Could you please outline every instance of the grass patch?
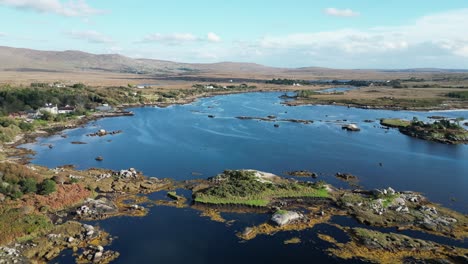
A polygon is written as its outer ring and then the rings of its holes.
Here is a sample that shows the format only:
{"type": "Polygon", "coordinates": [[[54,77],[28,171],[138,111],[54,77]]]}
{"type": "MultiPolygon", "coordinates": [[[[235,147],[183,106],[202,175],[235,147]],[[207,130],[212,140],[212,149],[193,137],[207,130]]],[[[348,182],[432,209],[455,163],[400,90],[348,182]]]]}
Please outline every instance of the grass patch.
{"type": "Polygon", "coordinates": [[[406,120],[398,119],[382,119],[380,122],[381,125],[391,127],[407,127],[411,125],[411,122],[406,120]]]}
{"type": "Polygon", "coordinates": [[[395,199],[401,196],[398,195],[400,194],[396,194],[392,195],[387,195],[381,199],[383,200],[382,204],[383,208],[387,208],[391,205],[392,205],[395,199]]]}
{"type": "Polygon", "coordinates": [[[301,182],[295,182],[284,179],[276,180],[276,182],[262,181],[257,177],[253,171],[226,171],[225,173],[214,178],[217,184],[205,190],[195,193],[195,201],[208,204],[221,204],[226,205],[233,204],[264,207],[268,205],[272,199],[279,198],[297,198],[301,197],[328,198],[329,194],[323,185],[316,185],[311,183],[301,182]]]}

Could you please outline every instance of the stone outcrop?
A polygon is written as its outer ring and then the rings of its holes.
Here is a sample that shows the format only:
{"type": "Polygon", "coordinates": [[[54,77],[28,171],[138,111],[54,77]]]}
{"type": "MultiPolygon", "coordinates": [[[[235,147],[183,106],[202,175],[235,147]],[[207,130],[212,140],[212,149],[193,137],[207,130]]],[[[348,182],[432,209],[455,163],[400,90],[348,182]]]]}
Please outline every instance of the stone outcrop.
{"type": "Polygon", "coordinates": [[[343,125],[342,128],[344,130],[355,132],[357,132],[361,130],[356,124],[345,124],[347,125],[343,125]]]}
{"type": "Polygon", "coordinates": [[[279,226],[283,226],[291,223],[304,217],[303,216],[301,213],[300,213],[292,211],[285,211],[279,210],[275,213],[274,213],[271,219],[271,221],[275,224],[279,226]]]}

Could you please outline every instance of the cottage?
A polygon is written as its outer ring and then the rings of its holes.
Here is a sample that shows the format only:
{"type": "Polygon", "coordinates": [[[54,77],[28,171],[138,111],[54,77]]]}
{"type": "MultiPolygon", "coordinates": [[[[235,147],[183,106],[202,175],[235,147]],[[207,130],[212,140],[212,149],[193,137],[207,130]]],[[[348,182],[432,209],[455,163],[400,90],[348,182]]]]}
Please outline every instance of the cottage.
{"type": "Polygon", "coordinates": [[[66,114],[73,113],[75,111],[75,107],[73,107],[68,105],[64,107],[59,107],[58,110],[58,114],[66,114]]]}

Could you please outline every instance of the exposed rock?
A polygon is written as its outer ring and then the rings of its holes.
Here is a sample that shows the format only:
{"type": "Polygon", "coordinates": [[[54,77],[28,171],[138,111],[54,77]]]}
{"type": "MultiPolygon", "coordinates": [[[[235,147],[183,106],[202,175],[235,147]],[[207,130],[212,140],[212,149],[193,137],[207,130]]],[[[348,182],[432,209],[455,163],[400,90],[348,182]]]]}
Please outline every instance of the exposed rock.
{"type": "Polygon", "coordinates": [[[303,215],[297,212],[291,211],[280,211],[282,210],[278,211],[274,214],[273,215],[271,219],[272,222],[279,226],[283,226],[288,224],[296,220],[303,218],[303,215]]]}
{"type": "Polygon", "coordinates": [[[301,171],[294,171],[286,172],[287,175],[298,177],[308,177],[317,178],[318,176],[318,174],[316,173],[304,170],[299,170],[301,171]]]}
{"type": "Polygon", "coordinates": [[[358,177],[348,173],[338,173],[337,172],[336,177],[346,181],[352,180],[356,180],[357,178],[358,177]]]}
{"type": "MultiPolygon", "coordinates": [[[[78,208],[75,212],[78,217],[81,218],[90,219],[99,218],[103,216],[113,214],[118,212],[117,206],[111,201],[105,198],[101,198],[96,200],[94,199],[88,198],[83,205],[78,208]]],[[[86,225],[85,224],[86,231],[93,230],[92,226],[86,225]]]]}
{"type": "Polygon", "coordinates": [[[360,129],[356,124],[346,124],[348,125],[343,125],[342,128],[344,130],[356,132],[361,130],[360,129]]]}
{"type": "Polygon", "coordinates": [[[116,175],[122,178],[136,178],[138,176],[138,172],[133,168],[129,168],[128,170],[120,170],[116,175]]]}

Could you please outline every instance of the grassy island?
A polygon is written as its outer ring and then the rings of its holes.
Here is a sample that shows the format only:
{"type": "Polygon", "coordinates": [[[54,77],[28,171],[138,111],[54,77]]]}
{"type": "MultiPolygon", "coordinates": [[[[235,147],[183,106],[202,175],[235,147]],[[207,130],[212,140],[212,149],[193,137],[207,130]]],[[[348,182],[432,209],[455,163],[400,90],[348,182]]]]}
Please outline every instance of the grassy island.
{"type": "Polygon", "coordinates": [[[245,170],[239,171],[226,171],[222,174],[210,179],[212,186],[204,190],[194,193],[195,202],[204,204],[227,205],[242,205],[263,207],[268,205],[273,199],[278,198],[308,197],[315,198],[328,198],[329,194],[324,184],[318,183],[314,183],[298,182],[281,178],[272,174],[255,171],[245,170]]]}
{"type": "Polygon", "coordinates": [[[439,120],[432,123],[426,123],[419,120],[416,117],[411,121],[396,119],[381,119],[381,125],[391,127],[398,128],[400,132],[406,135],[426,140],[449,144],[468,144],[468,131],[463,128],[459,123],[464,120],[460,118],[453,121],[445,119],[439,120]]]}

